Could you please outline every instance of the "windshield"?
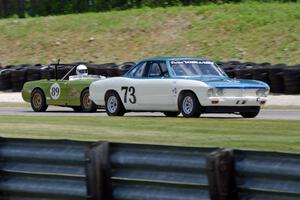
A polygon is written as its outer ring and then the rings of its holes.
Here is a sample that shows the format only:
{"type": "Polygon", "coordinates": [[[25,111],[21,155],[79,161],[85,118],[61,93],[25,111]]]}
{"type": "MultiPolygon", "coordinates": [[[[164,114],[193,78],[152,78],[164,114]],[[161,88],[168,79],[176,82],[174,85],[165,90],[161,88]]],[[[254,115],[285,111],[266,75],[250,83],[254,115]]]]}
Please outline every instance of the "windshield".
{"type": "Polygon", "coordinates": [[[170,62],[171,66],[171,68],[175,74],[175,76],[225,76],[225,73],[216,65],[213,62],[209,61],[205,61],[189,60],[183,61],[185,60],[181,61],[172,61],[170,62]]]}

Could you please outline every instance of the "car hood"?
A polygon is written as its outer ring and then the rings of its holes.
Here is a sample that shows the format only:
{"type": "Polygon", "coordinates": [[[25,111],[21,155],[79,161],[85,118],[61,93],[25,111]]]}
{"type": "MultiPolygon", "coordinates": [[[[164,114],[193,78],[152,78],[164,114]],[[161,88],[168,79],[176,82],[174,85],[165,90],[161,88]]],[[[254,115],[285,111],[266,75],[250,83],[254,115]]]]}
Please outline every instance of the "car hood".
{"type": "Polygon", "coordinates": [[[187,79],[191,80],[195,80],[203,82],[212,88],[240,88],[249,89],[254,88],[252,89],[258,88],[262,88],[269,89],[269,86],[265,83],[261,81],[253,80],[236,79],[232,79],[228,77],[207,77],[201,76],[203,77],[184,77],[187,79]]]}

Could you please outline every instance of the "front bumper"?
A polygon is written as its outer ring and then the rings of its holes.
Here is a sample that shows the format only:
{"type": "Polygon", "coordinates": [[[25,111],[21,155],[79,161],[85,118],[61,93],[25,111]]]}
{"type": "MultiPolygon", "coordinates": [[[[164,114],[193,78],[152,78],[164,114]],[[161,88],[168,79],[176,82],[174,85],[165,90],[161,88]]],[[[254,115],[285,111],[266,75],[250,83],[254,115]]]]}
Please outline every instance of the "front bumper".
{"type": "Polygon", "coordinates": [[[264,105],[267,101],[267,98],[265,97],[254,97],[250,96],[252,97],[209,97],[208,100],[207,105],[204,106],[236,106],[240,107],[247,106],[260,106],[264,105]]]}

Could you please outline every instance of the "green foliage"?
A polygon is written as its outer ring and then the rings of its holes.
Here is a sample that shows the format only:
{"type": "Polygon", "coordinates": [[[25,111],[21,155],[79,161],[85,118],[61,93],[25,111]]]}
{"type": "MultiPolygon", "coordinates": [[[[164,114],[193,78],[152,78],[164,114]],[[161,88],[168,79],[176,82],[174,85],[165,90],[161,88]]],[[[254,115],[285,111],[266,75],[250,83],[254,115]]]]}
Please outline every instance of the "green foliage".
{"type": "MultiPolygon", "coordinates": [[[[222,3],[235,2],[239,2],[242,0],[17,0],[13,1],[7,0],[0,0],[0,18],[10,17],[17,14],[20,17],[25,17],[26,15],[33,16],[44,16],[51,15],[66,14],[88,12],[94,11],[92,12],[115,10],[125,9],[132,8],[140,8],[144,6],[149,7],[166,7],[170,6],[191,5],[195,5],[211,3],[222,3]]],[[[285,1],[295,1],[293,0],[282,0],[285,1]]]]}
{"type": "Polygon", "coordinates": [[[163,1],[151,0],[142,0],[142,4],[143,6],[154,7],[163,7],[170,6],[181,5],[181,1],[179,0],[167,0],[163,1]]]}
{"type": "Polygon", "coordinates": [[[147,7],[127,10],[96,13],[73,14],[58,16],[28,18],[24,19],[0,19],[0,46],[2,50],[0,56],[1,65],[27,63],[49,63],[61,58],[62,62],[91,61],[95,63],[135,61],[149,57],[176,56],[206,57],[215,60],[238,60],[257,62],[285,63],[291,65],[300,63],[300,11],[300,3],[269,3],[247,2],[246,3],[212,4],[197,6],[184,6],[161,8],[151,8],[147,7]]]}
{"type": "MultiPolygon", "coordinates": [[[[0,0],[0,18],[11,17],[17,14],[19,17],[32,16],[45,16],[50,15],[69,14],[73,13],[94,12],[116,10],[122,10],[131,8],[152,7],[162,7],[188,5],[198,5],[212,3],[216,3],[221,4],[233,2],[234,3],[240,2],[243,0],[17,0],[13,1],[7,0],[0,0]]],[[[243,1],[252,2],[296,2],[300,0],[245,0],[243,1]]]]}

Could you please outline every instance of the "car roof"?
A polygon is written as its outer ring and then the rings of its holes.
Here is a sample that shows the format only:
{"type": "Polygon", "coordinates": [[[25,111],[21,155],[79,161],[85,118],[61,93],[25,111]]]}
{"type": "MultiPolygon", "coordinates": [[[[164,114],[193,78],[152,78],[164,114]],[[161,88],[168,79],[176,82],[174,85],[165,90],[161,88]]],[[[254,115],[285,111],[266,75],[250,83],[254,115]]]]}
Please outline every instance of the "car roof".
{"type": "Polygon", "coordinates": [[[159,57],[155,58],[152,58],[144,59],[138,62],[135,66],[135,67],[132,68],[122,76],[127,76],[127,74],[128,74],[138,65],[143,62],[154,61],[174,61],[187,60],[191,60],[196,61],[194,60],[201,61],[210,61],[210,60],[206,58],[202,58],[186,57],[159,57]]]}
{"type": "Polygon", "coordinates": [[[142,60],[141,62],[146,61],[171,61],[186,60],[197,60],[202,61],[206,61],[210,60],[205,58],[201,58],[185,57],[160,57],[156,58],[151,58],[142,60]]]}

